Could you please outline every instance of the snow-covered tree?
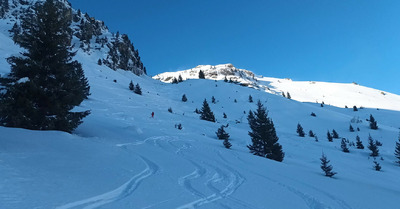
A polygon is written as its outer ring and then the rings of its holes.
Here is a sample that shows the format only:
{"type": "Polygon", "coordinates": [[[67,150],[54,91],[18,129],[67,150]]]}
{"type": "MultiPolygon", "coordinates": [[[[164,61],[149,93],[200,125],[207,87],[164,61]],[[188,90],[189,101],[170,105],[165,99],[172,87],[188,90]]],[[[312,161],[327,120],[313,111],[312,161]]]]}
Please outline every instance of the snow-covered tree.
{"type": "Polygon", "coordinates": [[[215,122],[215,117],[209,106],[208,101],[207,103],[206,98],[203,102],[203,106],[200,112],[200,119],[212,122],[215,122]]]}
{"type": "Polygon", "coordinates": [[[337,173],[332,171],[333,168],[332,165],[329,165],[330,161],[330,159],[329,161],[324,153],[322,153],[322,157],[320,158],[321,162],[321,168],[324,172],[326,174],[324,175],[328,177],[332,177],[337,173]]]}
{"type": "Polygon", "coordinates": [[[284,152],[282,151],[282,147],[278,142],[279,138],[276,134],[275,128],[272,120],[268,116],[267,112],[260,101],[258,101],[257,105],[257,109],[253,114],[253,111],[250,111],[247,117],[251,131],[249,133],[250,138],[251,136],[252,144],[247,146],[249,148],[250,152],[256,155],[264,157],[281,162],[284,157],[284,152]]]}

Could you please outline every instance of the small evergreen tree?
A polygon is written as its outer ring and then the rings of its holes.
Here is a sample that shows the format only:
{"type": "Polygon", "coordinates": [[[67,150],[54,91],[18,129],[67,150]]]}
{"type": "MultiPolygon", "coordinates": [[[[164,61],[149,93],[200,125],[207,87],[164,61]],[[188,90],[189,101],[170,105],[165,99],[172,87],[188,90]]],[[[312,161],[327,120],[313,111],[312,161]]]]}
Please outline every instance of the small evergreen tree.
{"type": "Polygon", "coordinates": [[[339,137],[338,133],[333,129],[332,132],[332,138],[338,139],[339,137]]]}
{"type": "Polygon", "coordinates": [[[237,101],[238,100],[234,99],[234,103],[237,103],[237,101]]]}
{"type": "Polygon", "coordinates": [[[129,88],[132,92],[134,89],[134,85],[132,81],[132,79],[129,84],[129,88]]]}
{"type": "Polygon", "coordinates": [[[315,135],[311,129],[309,132],[309,137],[315,137],[315,135]]]}
{"type": "Polygon", "coordinates": [[[195,112],[197,114],[201,114],[201,113],[196,107],[195,112]]]}
{"type": "Polygon", "coordinates": [[[100,59],[98,59],[98,65],[102,66],[100,65],[102,65],[102,60],[100,59]]]}
{"type": "Polygon", "coordinates": [[[224,78],[224,82],[228,82],[228,80],[226,76],[224,78]]]}
{"type": "Polygon", "coordinates": [[[278,142],[279,138],[277,137],[274,125],[272,120],[268,116],[267,111],[259,100],[257,103],[257,109],[253,114],[253,111],[250,111],[247,117],[251,131],[249,133],[250,138],[251,136],[252,144],[247,146],[249,148],[250,152],[256,155],[264,157],[281,162],[284,157],[284,152],[282,151],[282,147],[278,142]]]}
{"type": "Polygon", "coordinates": [[[374,169],[377,171],[380,171],[382,167],[380,165],[376,160],[373,161],[374,165],[374,169]]]}
{"type": "Polygon", "coordinates": [[[201,116],[200,114],[200,119],[212,122],[215,122],[215,117],[209,106],[208,101],[207,103],[206,98],[203,103],[203,106],[200,112],[201,116]]]}
{"type": "Polygon", "coordinates": [[[173,113],[172,108],[170,106],[168,109],[168,112],[173,113]]]}
{"type": "Polygon", "coordinates": [[[350,123],[349,130],[350,132],[354,132],[354,129],[350,123]]]}
{"type": "Polygon", "coordinates": [[[178,82],[183,82],[183,79],[181,75],[179,75],[178,78],[178,82]]]}
{"type": "Polygon", "coordinates": [[[311,114],[311,116],[316,117],[316,115],[313,111],[311,114]]]}
{"type": "Polygon", "coordinates": [[[356,139],[356,148],[359,149],[364,149],[364,145],[362,143],[362,141],[361,141],[359,136],[357,134],[356,139]]]}
{"type": "Polygon", "coordinates": [[[328,177],[332,177],[337,173],[332,171],[333,168],[332,165],[329,165],[330,161],[330,159],[329,161],[324,153],[322,153],[322,157],[320,158],[321,162],[321,168],[324,172],[326,174],[324,175],[328,177]]]}
{"type": "Polygon", "coordinates": [[[397,140],[395,148],[395,152],[394,154],[397,159],[396,163],[399,165],[400,165],[400,135],[399,133],[398,142],[397,140]]]}
{"type": "Polygon", "coordinates": [[[230,137],[228,133],[224,130],[224,126],[223,125],[217,130],[216,134],[218,138],[219,139],[223,139],[221,140],[225,139],[228,139],[230,137]]]}
{"type": "Polygon", "coordinates": [[[250,103],[253,103],[253,99],[251,95],[250,94],[248,99],[250,103]]]}
{"type": "Polygon", "coordinates": [[[329,129],[327,133],[327,138],[329,142],[333,142],[333,139],[331,133],[330,134],[329,129]]]}
{"type": "Polygon", "coordinates": [[[291,96],[289,92],[287,92],[286,97],[287,99],[291,99],[291,96]]]}
{"type": "Polygon", "coordinates": [[[142,95],[142,91],[140,85],[138,84],[140,83],[136,84],[134,91],[134,93],[139,94],[137,95],[142,95]]]}
{"type": "Polygon", "coordinates": [[[342,138],[341,143],[341,148],[343,152],[348,153],[349,151],[348,146],[347,148],[347,144],[345,138],[342,138]]]}
{"type": "Polygon", "coordinates": [[[178,80],[174,77],[172,81],[172,84],[178,84],[178,80]]]}
{"type": "Polygon", "coordinates": [[[227,118],[227,116],[225,112],[223,114],[223,118],[227,118]]]}
{"type": "Polygon", "coordinates": [[[378,147],[372,138],[370,134],[368,140],[368,148],[369,150],[370,148],[371,152],[370,156],[374,157],[379,156],[379,149],[378,147]]]}
{"type": "Polygon", "coordinates": [[[201,70],[200,69],[199,73],[198,77],[199,75],[199,79],[205,79],[205,76],[203,71],[201,70]]]}
{"type": "Polygon", "coordinates": [[[216,104],[216,100],[214,96],[212,96],[211,101],[213,104],[216,104]]]}
{"type": "Polygon", "coordinates": [[[358,111],[358,108],[355,106],[353,106],[353,111],[358,111]]]}
{"type": "Polygon", "coordinates": [[[373,116],[372,115],[371,113],[370,116],[370,120],[369,118],[370,127],[371,129],[376,130],[378,129],[377,122],[373,116]]]}
{"type": "Polygon", "coordinates": [[[305,134],[301,125],[298,123],[297,127],[297,131],[296,131],[300,137],[304,137],[305,135],[305,134]]]}
{"type": "Polygon", "coordinates": [[[232,143],[230,143],[228,138],[226,138],[225,140],[224,138],[223,145],[226,147],[224,148],[230,149],[232,145],[230,144],[232,143]]]}
{"type": "Polygon", "coordinates": [[[185,94],[183,94],[182,99],[183,102],[186,102],[187,100],[187,98],[185,94]]]}
{"type": "Polygon", "coordinates": [[[282,96],[286,98],[286,96],[284,92],[282,92],[282,96]]]}

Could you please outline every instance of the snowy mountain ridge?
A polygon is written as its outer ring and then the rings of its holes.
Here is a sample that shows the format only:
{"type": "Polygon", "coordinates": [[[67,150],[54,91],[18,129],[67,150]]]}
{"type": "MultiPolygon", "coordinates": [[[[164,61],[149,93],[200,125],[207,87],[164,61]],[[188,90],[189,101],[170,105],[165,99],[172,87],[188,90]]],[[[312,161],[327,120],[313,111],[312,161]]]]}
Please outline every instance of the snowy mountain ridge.
{"type": "Polygon", "coordinates": [[[313,81],[294,81],[287,78],[283,79],[279,78],[266,77],[259,75],[255,75],[252,71],[237,68],[230,64],[223,64],[219,65],[200,65],[194,68],[186,70],[173,72],[165,72],[152,77],[165,83],[171,83],[173,79],[181,76],[183,80],[192,79],[198,79],[198,75],[200,70],[204,73],[206,79],[217,80],[223,80],[227,78],[228,82],[231,82],[277,95],[282,95],[286,96],[289,92],[291,99],[302,102],[319,103],[344,108],[347,106],[349,108],[355,107],[377,108],[400,111],[400,96],[398,95],[371,88],[366,87],[353,83],[346,84],[342,83],[319,82],[313,81]]]}

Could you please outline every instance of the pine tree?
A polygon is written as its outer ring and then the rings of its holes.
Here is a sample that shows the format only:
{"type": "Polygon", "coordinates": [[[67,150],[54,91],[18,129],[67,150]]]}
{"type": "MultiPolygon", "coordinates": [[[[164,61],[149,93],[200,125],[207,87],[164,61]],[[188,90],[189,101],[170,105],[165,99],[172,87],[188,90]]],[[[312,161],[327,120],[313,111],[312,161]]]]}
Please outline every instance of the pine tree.
{"type": "Polygon", "coordinates": [[[230,144],[232,143],[230,143],[228,138],[226,138],[225,140],[224,138],[223,145],[226,147],[224,148],[230,149],[232,145],[230,144]]]}
{"type": "Polygon", "coordinates": [[[349,130],[350,132],[354,132],[354,129],[350,123],[349,130]]]}
{"type": "Polygon", "coordinates": [[[284,92],[282,92],[282,96],[286,98],[286,96],[284,92]]]}
{"type": "Polygon", "coordinates": [[[378,129],[377,122],[373,116],[372,115],[371,113],[370,116],[370,120],[369,118],[370,127],[371,129],[376,130],[378,129]]]}
{"type": "Polygon", "coordinates": [[[368,144],[368,149],[372,150],[371,151],[371,152],[370,156],[374,157],[379,156],[379,149],[378,147],[372,138],[370,134],[368,140],[368,142],[369,146],[368,144]]]}
{"type": "Polygon", "coordinates": [[[228,82],[228,80],[226,76],[224,78],[224,82],[228,82]]]}
{"type": "Polygon", "coordinates": [[[187,98],[185,94],[183,94],[182,99],[183,102],[186,102],[187,100],[187,98]]]}
{"type": "Polygon", "coordinates": [[[338,173],[332,171],[333,168],[332,165],[329,165],[330,159],[329,161],[324,153],[322,153],[322,157],[320,158],[321,162],[321,168],[324,172],[326,177],[332,177],[336,174],[338,173]]]}
{"type": "Polygon", "coordinates": [[[98,65],[102,66],[100,65],[102,65],[102,60],[100,59],[98,59],[98,65]]]}
{"type": "Polygon", "coordinates": [[[250,138],[251,136],[252,144],[247,146],[249,148],[250,152],[256,155],[264,157],[281,162],[284,157],[284,152],[282,151],[282,147],[278,142],[279,138],[277,137],[274,125],[272,120],[268,116],[267,112],[260,101],[258,101],[257,105],[257,109],[253,114],[253,111],[250,111],[247,117],[251,131],[249,134],[250,138]]]}
{"type": "Polygon", "coordinates": [[[309,132],[309,137],[315,137],[315,135],[311,129],[309,132]]]}
{"type": "Polygon", "coordinates": [[[203,71],[201,70],[200,69],[199,73],[198,77],[199,75],[199,79],[205,79],[205,76],[203,71]]]}
{"type": "Polygon", "coordinates": [[[142,95],[142,91],[140,85],[138,84],[140,83],[136,84],[134,91],[134,93],[139,94],[137,95],[142,95]]]}
{"type": "Polygon", "coordinates": [[[224,126],[223,125],[217,130],[216,134],[219,140],[220,139],[228,139],[230,137],[228,133],[224,130],[224,126]]]}
{"type": "Polygon", "coordinates": [[[361,141],[359,136],[357,134],[356,139],[356,148],[359,149],[364,149],[364,145],[362,143],[362,141],[361,141]]]}
{"type": "Polygon", "coordinates": [[[291,96],[289,92],[287,92],[286,97],[287,99],[291,99],[291,96]]]}
{"type": "Polygon", "coordinates": [[[227,118],[227,116],[225,112],[223,114],[223,118],[227,118]]]}
{"type": "Polygon", "coordinates": [[[172,81],[172,84],[178,84],[178,80],[174,77],[172,81]]]}
{"type": "Polygon", "coordinates": [[[341,143],[341,148],[343,152],[348,153],[349,151],[348,146],[347,148],[347,144],[345,138],[342,138],[341,143]]]}
{"type": "Polygon", "coordinates": [[[298,123],[297,126],[297,131],[296,131],[300,137],[304,137],[305,135],[305,134],[301,125],[298,123]]]}
{"type": "Polygon", "coordinates": [[[209,106],[208,101],[207,103],[206,98],[203,103],[203,106],[200,112],[200,119],[212,122],[215,122],[215,117],[209,106]]]}
{"type": "Polygon", "coordinates": [[[376,171],[380,171],[382,167],[380,165],[377,161],[374,160],[373,162],[374,164],[374,168],[376,171]]]}
{"type": "Polygon", "coordinates": [[[129,84],[129,88],[132,92],[134,89],[135,88],[133,83],[132,80],[131,80],[129,84]]]}
{"type": "Polygon", "coordinates": [[[234,103],[237,103],[237,101],[238,100],[234,99],[234,103]]]}
{"type": "Polygon", "coordinates": [[[328,129],[327,136],[329,142],[333,142],[333,139],[328,129]]]}
{"type": "Polygon", "coordinates": [[[173,113],[172,108],[170,106],[168,109],[168,112],[173,113]]]}
{"type": "Polygon", "coordinates": [[[311,116],[316,117],[316,115],[313,111],[311,114],[311,116]]]}
{"type": "Polygon", "coordinates": [[[396,163],[399,165],[400,165],[400,135],[399,133],[398,141],[396,143],[395,152],[394,154],[397,159],[396,163]]]}
{"type": "Polygon", "coordinates": [[[338,139],[339,137],[338,133],[333,129],[332,132],[332,138],[338,139]]]}
{"type": "Polygon", "coordinates": [[[248,99],[250,103],[253,103],[253,99],[251,95],[250,94],[248,99]]]}
{"type": "Polygon", "coordinates": [[[183,82],[183,79],[181,75],[179,75],[178,78],[178,82],[183,82]]]}
{"type": "Polygon", "coordinates": [[[358,111],[357,107],[355,106],[353,106],[353,111],[358,111]]]}
{"type": "Polygon", "coordinates": [[[212,96],[211,101],[213,104],[216,104],[216,100],[214,96],[212,96]]]}
{"type": "Polygon", "coordinates": [[[21,56],[13,56],[8,58],[8,61],[11,65],[11,73],[1,80],[1,85],[5,88],[0,94],[0,125],[11,127],[17,127],[38,130],[57,130],[71,132],[81,123],[83,118],[89,115],[90,111],[78,112],[72,112],[72,109],[88,97],[90,88],[84,74],[81,64],[73,59],[75,52],[71,52],[72,31],[70,27],[72,21],[71,10],[65,7],[64,3],[51,0],[47,0],[43,3],[41,2],[34,5],[32,9],[29,9],[25,15],[21,20],[21,29],[19,34],[14,34],[14,41],[20,46],[25,49],[21,56]]]}

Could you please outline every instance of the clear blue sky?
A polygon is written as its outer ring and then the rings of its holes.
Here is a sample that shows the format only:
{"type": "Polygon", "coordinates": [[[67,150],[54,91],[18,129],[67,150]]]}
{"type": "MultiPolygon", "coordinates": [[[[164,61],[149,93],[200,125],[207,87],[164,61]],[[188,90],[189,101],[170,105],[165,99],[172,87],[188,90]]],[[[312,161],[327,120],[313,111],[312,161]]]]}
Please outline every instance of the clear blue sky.
{"type": "Polygon", "coordinates": [[[338,82],[356,82],[362,85],[400,94],[400,1],[394,0],[266,0],[241,1],[237,0],[149,0],[144,1],[126,0],[69,0],[75,9],[79,9],[98,19],[103,20],[112,32],[127,33],[140,53],[149,75],[153,75],[167,71],[173,71],[191,68],[201,64],[218,64],[231,63],[240,68],[251,70],[257,74],[271,77],[290,78],[294,80],[307,80],[338,82]]]}

